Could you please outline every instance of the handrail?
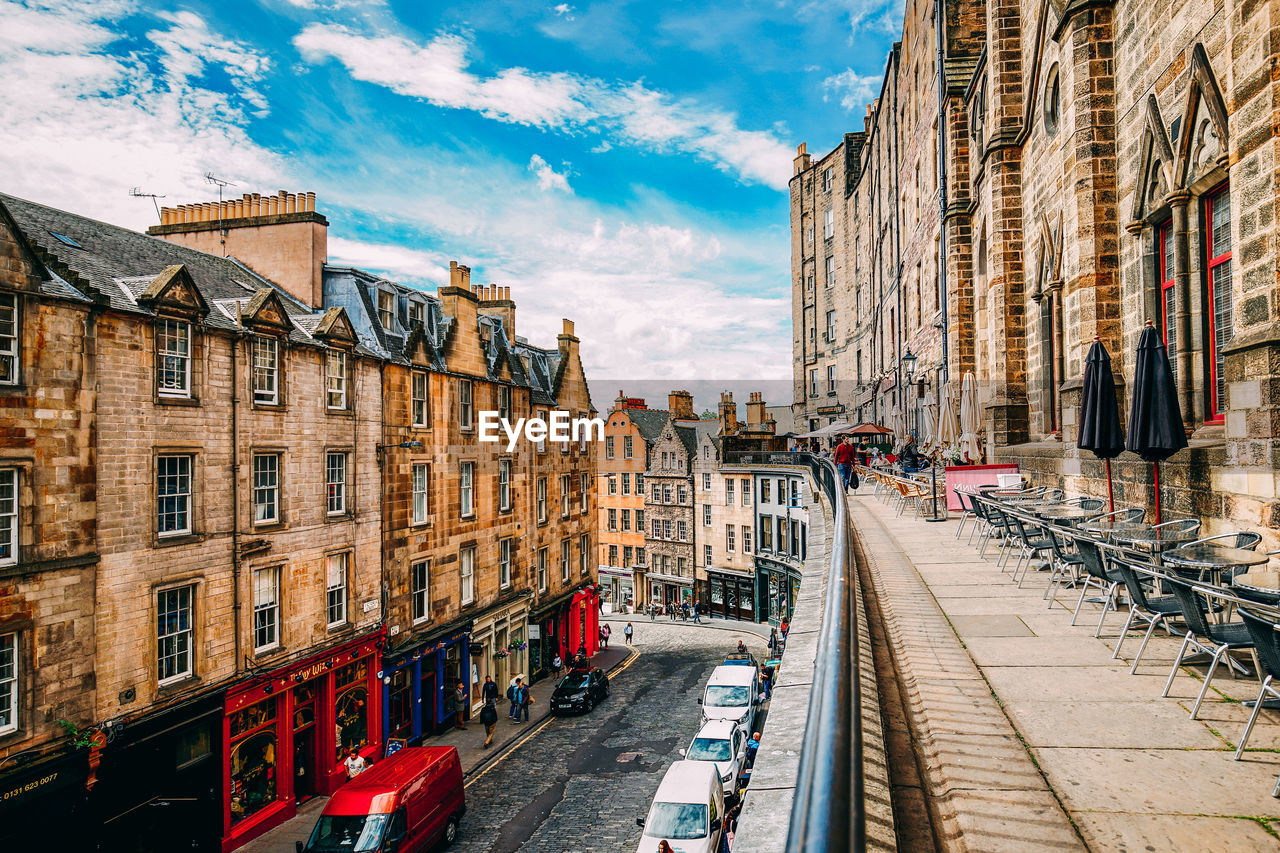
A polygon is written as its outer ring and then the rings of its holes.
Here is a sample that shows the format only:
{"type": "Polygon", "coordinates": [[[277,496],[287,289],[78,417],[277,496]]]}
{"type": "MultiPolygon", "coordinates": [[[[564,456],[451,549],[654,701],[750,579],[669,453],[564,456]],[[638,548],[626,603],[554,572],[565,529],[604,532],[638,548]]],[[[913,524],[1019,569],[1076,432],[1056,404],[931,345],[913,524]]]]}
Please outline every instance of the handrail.
{"type": "Polygon", "coordinates": [[[863,849],[865,845],[860,684],[851,527],[843,486],[833,462],[808,452],[758,453],[728,453],[728,464],[806,466],[832,508],[827,595],[817,645],[816,660],[786,845],[787,853],[814,853],[863,849]]]}

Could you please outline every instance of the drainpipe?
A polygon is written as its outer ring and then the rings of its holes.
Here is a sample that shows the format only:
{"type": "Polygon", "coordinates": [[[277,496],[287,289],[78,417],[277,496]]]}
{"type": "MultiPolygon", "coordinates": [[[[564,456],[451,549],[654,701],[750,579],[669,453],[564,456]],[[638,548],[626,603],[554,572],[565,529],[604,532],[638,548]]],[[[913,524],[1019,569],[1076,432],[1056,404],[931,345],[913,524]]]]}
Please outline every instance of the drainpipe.
{"type": "Polygon", "coordinates": [[[937,165],[939,207],[940,211],[938,249],[938,287],[942,329],[942,375],[940,389],[949,379],[949,295],[947,291],[946,216],[947,212],[946,127],[947,112],[946,105],[947,96],[945,74],[945,6],[943,0],[936,2],[935,25],[937,36],[936,70],[938,95],[938,120],[937,165]]]}
{"type": "Polygon", "coordinates": [[[893,230],[892,237],[894,257],[893,275],[897,299],[897,315],[895,319],[895,351],[894,355],[895,385],[904,433],[909,433],[907,415],[904,377],[901,368],[901,355],[906,327],[903,306],[903,289],[901,285],[901,211],[899,193],[899,168],[898,81],[898,68],[899,56],[895,55],[892,64],[894,72],[891,111],[893,132],[891,137],[892,155],[892,192],[893,230]]]}
{"type": "Polygon", "coordinates": [[[241,584],[242,566],[240,552],[239,516],[240,511],[238,481],[239,468],[238,457],[238,407],[240,399],[240,378],[238,374],[237,354],[240,343],[247,335],[242,331],[232,335],[230,342],[231,407],[231,458],[230,467],[232,504],[233,622],[235,672],[238,676],[243,670],[241,643],[241,584]]]}

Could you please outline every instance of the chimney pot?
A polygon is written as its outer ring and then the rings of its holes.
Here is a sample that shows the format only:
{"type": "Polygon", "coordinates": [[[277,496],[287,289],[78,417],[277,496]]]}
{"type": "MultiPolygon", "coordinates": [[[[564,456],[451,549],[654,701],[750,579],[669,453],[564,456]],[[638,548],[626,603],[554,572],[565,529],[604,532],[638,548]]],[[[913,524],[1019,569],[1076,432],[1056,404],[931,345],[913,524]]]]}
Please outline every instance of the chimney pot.
{"type": "Polygon", "coordinates": [[[297,195],[290,193],[287,197],[287,212],[291,214],[297,212],[297,195]]]}
{"type": "Polygon", "coordinates": [[[306,211],[315,211],[315,204],[316,196],[315,192],[309,191],[306,194],[306,211]]]}

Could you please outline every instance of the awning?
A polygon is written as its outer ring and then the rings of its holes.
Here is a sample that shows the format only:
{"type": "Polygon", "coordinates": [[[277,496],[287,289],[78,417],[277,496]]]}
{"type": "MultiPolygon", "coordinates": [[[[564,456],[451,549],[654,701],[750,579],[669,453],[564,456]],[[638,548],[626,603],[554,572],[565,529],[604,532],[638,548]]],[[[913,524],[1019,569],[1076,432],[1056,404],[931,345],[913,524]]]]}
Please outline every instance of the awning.
{"type": "Polygon", "coordinates": [[[844,435],[859,436],[866,436],[891,435],[893,431],[888,428],[874,424],[866,423],[862,423],[843,432],[844,435]]]}
{"type": "Polygon", "coordinates": [[[832,436],[849,427],[849,423],[842,421],[838,421],[815,430],[797,435],[796,438],[812,438],[832,436]]]}

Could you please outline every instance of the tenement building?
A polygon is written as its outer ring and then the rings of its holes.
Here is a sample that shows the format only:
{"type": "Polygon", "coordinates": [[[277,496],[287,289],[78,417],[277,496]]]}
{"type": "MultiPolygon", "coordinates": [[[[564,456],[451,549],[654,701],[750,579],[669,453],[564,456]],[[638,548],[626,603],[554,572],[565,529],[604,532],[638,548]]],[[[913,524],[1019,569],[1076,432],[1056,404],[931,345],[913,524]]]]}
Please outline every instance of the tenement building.
{"type": "MultiPolygon", "coordinates": [[[[949,0],[944,5],[941,59],[933,4],[907,3],[903,33],[886,60],[884,83],[859,127],[828,154],[815,158],[801,145],[791,183],[795,416],[810,428],[835,418],[917,426],[922,396],[972,371],[981,392],[983,447],[988,459],[1017,462],[1040,479],[1081,492],[1106,493],[1102,464],[1075,448],[1085,353],[1096,338],[1110,351],[1123,408],[1140,332],[1151,321],[1168,346],[1190,446],[1161,467],[1161,501],[1169,512],[1200,515],[1219,525],[1277,526],[1276,471],[1280,463],[1278,301],[1276,249],[1279,150],[1272,106],[1278,97],[1271,23],[1280,11],[1277,3],[1185,2],[1002,3],[949,0]],[[902,361],[908,352],[918,358],[911,385],[902,361]]],[[[1114,465],[1118,500],[1152,503],[1151,467],[1126,454],[1114,465]]]]}
{"type": "Polygon", "coordinates": [[[694,522],[692,465],[697,444],[698,430],[708,427],[694,415],[691,394],[686,391],[672,391],[669,396],[669,416],[653,441],[645,474],[647,527],[645,545],[648,564],[643,570],[643,589],[637,592],[637,602],[654,604],[667,608],[693,603],[694,581],[694,551],[697,543],[694,522]]]}
{"type": "Polygon", "coordinates": [[[515,307],[506,288],[471,286],[468,269],[454,264],[449,283],[431,295],[364,272],[328,265],[327,222],[308,193],[166,208],[149,236],[0,194],[0,389],[7,411],[0,449],[0,792],[25,818],[0,825],[0,840],[20,847],[37,830],[41,848],[87,849],[84,832],[107,850],[233,849],[294,814],[298,802],[341,784],[346,750],[380,759],[390,738],[414,744],[454,721],[453,692],[477,699],[483,677],[538,672],[552,653],[595,647],[593,442],[486,444],[478,440],[482,412],[593,414],[572,324],[567,321],[555,348],[536,348],[515,335],[515,307]]]}

